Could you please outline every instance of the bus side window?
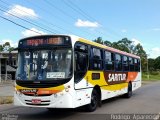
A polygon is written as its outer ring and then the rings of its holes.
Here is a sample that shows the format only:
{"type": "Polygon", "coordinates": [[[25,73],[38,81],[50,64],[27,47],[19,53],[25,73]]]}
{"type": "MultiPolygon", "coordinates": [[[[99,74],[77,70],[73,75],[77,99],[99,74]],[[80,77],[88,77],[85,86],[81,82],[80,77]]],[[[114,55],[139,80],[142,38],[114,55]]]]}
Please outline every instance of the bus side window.
{"type": "Polygon", "coordinates": [[[75,78],[73,79],[75,79],[75,83],[76,83],[80,82],[86,73],[87,72],[88,64],[88,46],[84,45],[80,43],[76,43],[75,46],[74,51],[75,49],[74,60],[75,58],[74,63],[74,74],[75,78]]]}
{"type": "Polygon", "coordinates": [[[114,54],[110,52],[106,51],[105,52],[105,70],[114,70],[114,54]]]}
{"type": "Polygon", "coordinates": [[[102,61],[102,50],[101,50],[97,48],[93,48],[91,49],[92,51],[91,50],[92,54],[90,61],[90,68],[93,70],[102,70],[103,69],[102,64],[103,66],[102,61]]]}
{"type": "Polygon", "coordinates": [[[122,56],[118,54],[115,54],[115,65],[116,71],[122,71],[122,56]]]}
{"type": "Polygon", "coordinates": [[[75,68],[76,66],[75,70],[78,71],[85,71],[86,70],[87,62],[87,55],[84,54],[80,52],[76,52],[75,55],[75,61],[76,65],[75,68]]]}
{"type": "Polygon", "coordinates": [[[140,63],[139,59],[138,59],[133,60],[136,62],[134,62],[135,66],[135,71],[138,72],[140,71],[140,63]]]}
{"type": "Polygon", "coordinates": [[[134,71],[134,59],[130,57],[129,58],[129,65],[130,71],[134,71]]]}
{"type": "Polygon", "coordinates": [[[129,70],[129,66],[128,57],[127,56],[123,56],[123,69],[124,71],[128,71],[129,70]]]}

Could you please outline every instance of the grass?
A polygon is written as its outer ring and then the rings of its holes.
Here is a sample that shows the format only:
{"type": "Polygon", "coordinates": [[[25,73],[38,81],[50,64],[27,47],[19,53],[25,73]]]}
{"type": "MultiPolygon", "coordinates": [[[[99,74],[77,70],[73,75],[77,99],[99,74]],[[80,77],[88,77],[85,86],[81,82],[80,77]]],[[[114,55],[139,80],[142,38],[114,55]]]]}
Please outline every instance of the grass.
{"type": "Polygon", "coordinates": [[[160,80],[160,72],[152,72],[148,75],[147,73],[142,73],[142,80],[146,81],[159,80],[160,80]]]}
{"type": "Polygon", "coordinates": [[[13,96],[2,96],[4,97],[0,97],[0,104],[8,104],[13,103],[13,96]]]}

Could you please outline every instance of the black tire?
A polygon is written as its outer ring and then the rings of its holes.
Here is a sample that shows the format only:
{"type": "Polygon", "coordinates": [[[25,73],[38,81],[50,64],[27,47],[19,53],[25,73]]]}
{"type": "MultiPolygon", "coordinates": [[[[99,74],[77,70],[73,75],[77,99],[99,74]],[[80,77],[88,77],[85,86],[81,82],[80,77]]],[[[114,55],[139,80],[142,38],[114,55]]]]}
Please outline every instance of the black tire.
{"type": "Polygon", "coordinates": [[[126,98],[130,98],[132,95],[132,84],[130,82],[128,85],[128,91],[125,95],[126,98]]]}
{"type": "Polygon", "coordinates": [[[47,107],[48,111],[53,112],[57,110],[54,108],[48,108],[47,107]]]}
{"type": "Polygon", "coordinates": [[[90,112],[91,112],[95,111],[98,105],[99,101],[99,96],[96,90],[93,90],[92,92],[91,99],[91,103],[86,106],[87,107],[87,111],[90,112]]]}

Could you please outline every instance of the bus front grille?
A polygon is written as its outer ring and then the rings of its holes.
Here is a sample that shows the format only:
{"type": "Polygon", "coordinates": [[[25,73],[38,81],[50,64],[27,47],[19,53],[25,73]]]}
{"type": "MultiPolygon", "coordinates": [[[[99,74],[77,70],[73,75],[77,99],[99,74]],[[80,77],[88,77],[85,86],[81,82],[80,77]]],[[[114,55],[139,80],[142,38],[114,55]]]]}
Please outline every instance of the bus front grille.
{"type": "Polygon", "coordinates": [[[31,102],[33,101],[31,100],[25,100],[26,104],[28,105],[41,106],[45,106],[50,105],[50,100],[42,100],[41,103],[36,104],[31,102]]]}
{"type": "Polygon", "coordinates": [[[51,96],[53,94],[38,94],[34,95],[36,94],[31,94],[23,93],[24,95],[29,96],[51,96]]]}

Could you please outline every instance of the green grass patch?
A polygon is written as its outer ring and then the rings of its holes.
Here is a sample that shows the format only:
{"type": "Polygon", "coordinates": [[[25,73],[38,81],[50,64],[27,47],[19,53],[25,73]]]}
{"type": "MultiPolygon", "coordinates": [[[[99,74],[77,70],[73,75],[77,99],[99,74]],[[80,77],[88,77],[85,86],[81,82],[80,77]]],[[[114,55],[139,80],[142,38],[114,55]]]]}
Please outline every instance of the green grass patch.
{"type": "Polygon", "coordinates": [[[13,103],[13,96],[2,96],[4,97],[0,96],[0,104],[8,104],[13,103]]]}
{"type": "Polygon", "coordinates": [[[146,81],[149,80],[149,81],[156,80],[160,80],[160,72],[154,71],[150,72],[149,74],[145,73],[142,73],[142,80],[146,81]]]}

